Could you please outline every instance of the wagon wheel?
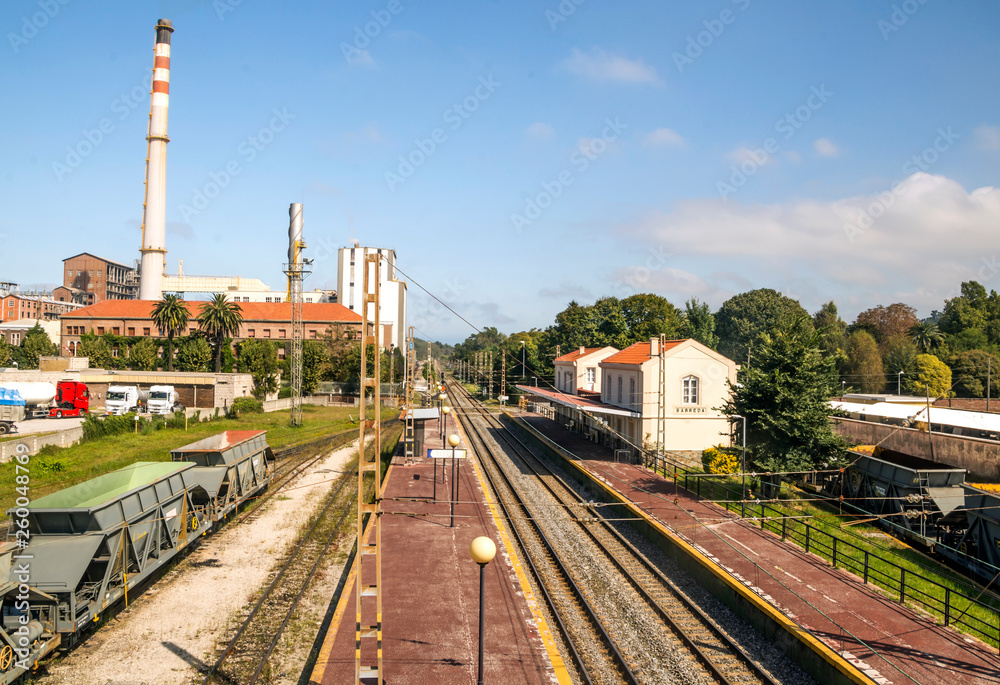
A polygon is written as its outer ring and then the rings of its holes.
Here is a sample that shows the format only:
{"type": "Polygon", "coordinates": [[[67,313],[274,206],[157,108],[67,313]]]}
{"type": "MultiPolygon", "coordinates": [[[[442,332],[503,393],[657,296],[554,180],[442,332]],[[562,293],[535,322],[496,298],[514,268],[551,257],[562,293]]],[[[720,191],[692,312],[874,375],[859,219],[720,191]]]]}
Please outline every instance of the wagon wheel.
{"type": "Polygon", "coordinates": [[[849,470],[849,477],[852,494],[855,494],[859,492],[861,484],[861,475],[858,471],[851,469],[853,470],[849,470]]]}
{"type": "Polygon", "coordinates": [[[5,645],[2,651],[0,649],[0,671],[6,671],[12,663],[13,651],[10,645],[5,645]]]}

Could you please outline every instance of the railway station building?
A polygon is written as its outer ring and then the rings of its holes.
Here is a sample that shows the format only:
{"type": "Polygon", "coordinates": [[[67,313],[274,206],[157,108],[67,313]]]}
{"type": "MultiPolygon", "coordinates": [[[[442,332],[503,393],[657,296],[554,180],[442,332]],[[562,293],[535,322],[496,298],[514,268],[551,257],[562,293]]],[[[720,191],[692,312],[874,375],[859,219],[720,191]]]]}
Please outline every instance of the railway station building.
{"type": "Polygon", "coordinates": [[[719,409],[729,398],[729,383],[735,383],[738,364],[693,339],[665,341],[662,346],[658,337],[646,342],[636,343],[620,351],[609,348],[586,348],[557,359],[555,389],[517,386],[537,401],[551,405],[553,418],[567,428],[614,449],[628,450],[635,459],[640,449],[656,450],[659,404],[663,402],[664,426],[663,449],[675,457],[700,464],[701,451],[714,445],[730,445],[731,423],[719,409]],[[587,391],[588,358],[598,358],[594,387],[600,392],[587,391]],[[582,366],[583,384],[578,384],[576,374],[582,366]],[[660,397],[661,363],[663,367],[663,393],[660,397]],[[568,368],[572,360],[578,366],[568,368]]]}

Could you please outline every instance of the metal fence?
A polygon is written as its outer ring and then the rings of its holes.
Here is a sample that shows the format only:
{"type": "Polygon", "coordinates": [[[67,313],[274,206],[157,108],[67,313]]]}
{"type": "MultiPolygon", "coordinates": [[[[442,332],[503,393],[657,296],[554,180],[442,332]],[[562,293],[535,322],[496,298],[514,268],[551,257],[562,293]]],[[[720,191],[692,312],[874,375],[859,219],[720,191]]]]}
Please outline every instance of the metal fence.
{"type": "Polygon", "coordinates": [[[666,466],[673,466],[674,480],[680,486],[699,497],[751,517],[760,527],[800,546],[807,552],[823,557],[834,567],[844,568],[869,583],[880,587],[901,604],[909,600],[935,615],[943,618],[944,625],[958,626],[992,644],[1000,645],[1000,602],[986,602],[940,583],[813,525],[790,517],[788,512],[765,502],[742,502],[742,490],[719,482],[720,475],[691,473],[672,465],[653,461],[663,468],[664,475],[669,475],[666,466]]]}

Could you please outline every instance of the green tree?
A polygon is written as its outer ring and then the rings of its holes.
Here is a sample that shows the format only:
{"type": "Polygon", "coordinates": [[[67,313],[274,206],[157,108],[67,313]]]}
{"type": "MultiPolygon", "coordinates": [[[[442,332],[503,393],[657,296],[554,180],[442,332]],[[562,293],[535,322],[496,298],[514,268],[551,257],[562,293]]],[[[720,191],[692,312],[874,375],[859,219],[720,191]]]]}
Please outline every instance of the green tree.
{"type": "Polygon", "coordinates": [[[813,316],[813,326],[821,336],[821,347],[825,356],[830,357],[840,354],[845,350],[847,341],[846,324],[840,317],[835,303],[831,301],[822,306],[813,316]]]}
{"type": "Polygon", "coordinates": [[[266,395],[275,393],[278,389],[278,371],[279,367],[276,348],[271,341],[262,339],[248,339],[239,344],[238,366],[240,372],[252,374],[253,388],[252,393],[254,397],[261,400],[265,399],[266,395]]]}
{"type": "Polygon", "coordinates": [[[77,356],[88,358],[90,367],[95,368],[108,369],[111,364],[111,351],[107,341],[103,336],[99,336],[91,332],[81,335],[80,341],[77,351],[77,356]]]}
{"type": "Polygon", "coordinates": [[[179,370],[187,372],[196,372],[207,371],[212,361],[212,348],[202,336],[190,336],[178,345],[177,359],[179,370]]]}
{"type": "MultiPolygon", "coordinates": [[[[829,411],[828,399],[838,384],[834,359],[824,358],[819,346],[819,337],[814,330],[807,314],[786,327],[777,329],[773,334],[764,332],[757,340],[752,365],[742,367],[738,383],[731,390],[731,396],[722,410],[727,416],[746,416],[748,468],[772,473],[809,470],[826,465],[839,463],[845,454],[845,442],[833,433],[828,417],[829,411]]],[[[734,418],[738,429],[742,423],[734,418]]]]}
{"type": "Polygon", "coordinates": [[[716,349],[719,343],[719,339],[715,331],[715,318],[707,303],[700,303],[696,297],[686,301],[686,306],[684,318],[684,335],[700,342],[710,348],[716,349]]]}
{"type": "Polygon", "coordinates": [[[909,394],[924,395],[928,393],[931,398],[950,396],[952,383],[952,370],[933,354],[920,354],[915,358],[913,373],[904,378],[904,386],[909,394]]]}
{"type": "MultiPolygon", "coordinates": [[[[308,340],[303,342],[302,395],[310,395],[314,393],[319,384],[324,365],[329,360],[326,351],[322,342],[315,340],[308,340]]],[[[402,371],[401,366],[396,366],[402,371]]]]}
{"type": "Polygon", "coordinates": [[[886,379],[884,374],[882,357],[877,344],[872,336],[867,331],[856,331],[847,336],[845,353],[846,359],[843,365],[842,372],[844,378],[850,386],[855,387],[866,393],[874,393],[883,391],[886,384],[886,379]]]}
{"type": "Polygon", "coordinates": [[[155,370],[157,362],[158,343],[153,338],[143,338],[134,344],[129,351],[128,359],[130,367],[135,370],[147,371],[151,370],[155,370]]]}
{"type": "Polygon", "coordinates": [[[190,313],[186,303],[178,295],[170,294],[154,304],[152,312],[152,320],[159,330],[161,334],[167,336],[167,344],[166,355],[168,371],[173,371],[173,338],[186,329],[190,317],[190,313]]]}
{"type": "Polygon", "coordinates": [[[715,315],[716,332],[719,337],[718,351],[729,358],[744,364],[750,352],[751,358],[758,339],[765,334],[773,337],[778,333],[788,330],[805,315],[807,328],[813,328],[807,313],[797,301],[787,297],[772,289],[759,289],[736,295],[726,301],[715,315]]]}
{"type": "Polygon", "coordinates": [[[48,335],[38,323],[27,331],[19,346],[12,350],[13,361],[16,361],[20,369],[37,369],[39,365],[39,357],[44,356],[51,356],[58,355],[58,347],[50,339],[48,335]]]}
{"type": "Polygon", "coordinates": [[[946,301],[939,323],[940,329],[946,333],[956,335],[968,329],[974,329],[983,330],[987,327],[989,319],[996,318],[996,313],[991,317],[989,309],[995,310],[996,294],[988,295],[984,286],[975,281],[961,283],[959,296],[946,301]]]}
{"type": "Polygon", "coordinates": [[[660,295],[646,293],[629,296],[621,300],[621,310],[624,317],[628,339],[624,346],[637,342],[646,341],[655,336],[664,335],[671,339],[679,338],[685,328],[681,312],[668,300],[660,295]]]}
{"type": "Polygon", "coordinates": [[[621,301],[614,297],[605,297],[597,300],[592,308],[596,328],[593,338],[584,345],[588,347],[609,346],[621,349],[629,345],[632,341],[621,301]]]}
{"type": "Polygon", "coordinates": [[[582,306],[575,301],[571,301],[566,309],[556,315],[554,325],[548,329],[550,336],[550,342],[553,348],[557,345],[567,352],[580,347],[594,347],[598,323],[592,307],[582,306]]]}
{"type": "Polygon", "coordinates": [[[7,367],[11,360],[11,346],[9,345],[4,337],[0,336],[0,367],[7,367]]]}
{"type": "Polygon", "coordinates": [[[220,374],[222,363],[222,350],[227,338],[235,336],[238,332],[243,320],[241,307],[234,302],[229,302],[226,294],[216,294],[211,301],[203,303],[200,307],[198,320],[199,326],[209,340],[213,341],[215,348],[215,372],[220,374]]]}
{"type": "Polygon", "coordinates": [[[956,394],[961,397],[985,397],[987,382],[989,382],[990,390],[989,396],[995,398],[1000,395],[1000,360],[995,356],[981,350],[970,350],[954,356],[950,364],[956,394]]]}
{"type": "Polygon", "coordinates": [[[891,389],[895,391],[901,391],[901,379],[913,374],[915,361],[918,354],[918,350],[912,340],[906,338],[894,337],[887,343],[883,358],[883,365],[891,389]]]}
{"type": "Polygon", "coordinates": [[[940,330],[937,324],[930,322],[919,322],[911,327],[908,332],[910,338],[921,352],[930,352],[941,344],[944,340],[944,335],[940,330]]]}

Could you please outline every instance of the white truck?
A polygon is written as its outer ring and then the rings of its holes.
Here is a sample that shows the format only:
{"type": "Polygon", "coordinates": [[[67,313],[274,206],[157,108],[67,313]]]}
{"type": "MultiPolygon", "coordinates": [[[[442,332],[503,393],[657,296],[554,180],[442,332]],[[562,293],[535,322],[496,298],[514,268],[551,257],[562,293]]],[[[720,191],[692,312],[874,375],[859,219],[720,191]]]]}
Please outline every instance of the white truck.
{"type": "Polygon", "coordinates": [[[137,412],[141,411],[147,399],[148,393],[134,385],[130,386],[117,386],[113,385],[108,388],[105,404],[106,415],[122,415],[131,412],[137,412]]]}
{"type": "Polygon", "coordinates": [[[169,414],[178,411],[183,411],[184,407],[178,400],[176,391],[173,386],[163,385],[155,385],[150,387],[149,391],[147,404],[148,410],[151,414],[169,414]]]}

